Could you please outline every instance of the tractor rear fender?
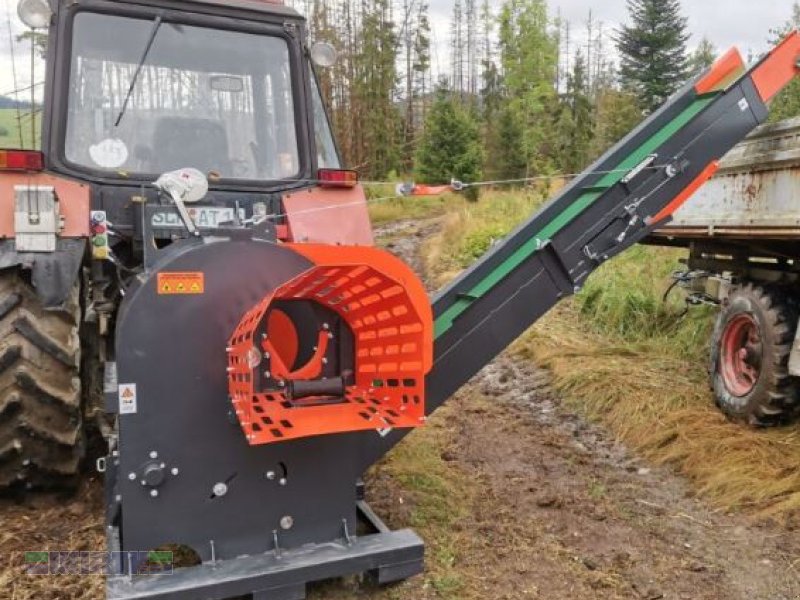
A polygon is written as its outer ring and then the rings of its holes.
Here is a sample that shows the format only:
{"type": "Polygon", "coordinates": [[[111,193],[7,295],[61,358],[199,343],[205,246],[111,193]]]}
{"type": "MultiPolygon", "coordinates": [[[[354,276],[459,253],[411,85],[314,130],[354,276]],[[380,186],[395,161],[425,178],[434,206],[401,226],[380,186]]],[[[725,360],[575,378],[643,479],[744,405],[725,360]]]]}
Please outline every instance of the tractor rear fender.
{"type": "Polygon", "coordinates": [[[7,239],[0,241],[0,271],[12,268],[22,268],[31,271],[31,281],[36,293],[45,309],[57,309],[62,307],[69,296],[73,285],[79,274],[85,251],[86,240],[82,239],[62,239],[58,239],[56,251],[46,253],[16,252],[14,239],[7,239]]]}
{"type": "Polygon", "coordinates": [[[303,243],[355,246],[374,246],[374,240],[367,205],[367,199],[363,187],[359,185],[352,188],[334,189],[315,187],[301,190],[287,195],[282,199],[288,227],[286,242],[303,243]]]}
{"type": "MultiPolygon", "coordinates": [[[[45,308],[60,308],[69,295],[77,276],[84,256],[86,240],[90,234],[90,189],[88,185],[46,173],[32,172],[2,172],[0,176],[0,269],[21,268],[31,271],[32,284],[45,308]],[[17,222],[20,216],[15,214],[19,209],[17,200],[21,191],[38,189],[52,189],[57,201],[58,218],[55,224],[55,245],[46,251],[31,251],[27,248],[20,248],[17,239],[17,222]]],[[[34,202],[29,206],[24,206],[29,218],[39,208],[38,202],[34,202]]]]}

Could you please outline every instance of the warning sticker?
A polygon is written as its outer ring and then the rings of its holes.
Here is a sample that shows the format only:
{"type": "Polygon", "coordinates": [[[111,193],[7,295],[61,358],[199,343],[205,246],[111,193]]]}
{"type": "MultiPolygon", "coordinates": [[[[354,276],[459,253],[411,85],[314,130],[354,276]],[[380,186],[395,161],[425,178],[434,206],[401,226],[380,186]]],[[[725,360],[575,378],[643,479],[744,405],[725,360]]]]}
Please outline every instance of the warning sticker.
{"type": "Polygon", "coordinates": [[[204,272],[163,272],[158,274],[157,282],[159,295],[192,295],[203,294],[205,290],[204,283],[204,272]]]}
{"type": "Polygon", "coordinates": [[[137,395],[136,384],[121,384],[118,386],[119,408],[119,413],[120,415],[137,413],[138,409],[137,402],[137,395]]]}

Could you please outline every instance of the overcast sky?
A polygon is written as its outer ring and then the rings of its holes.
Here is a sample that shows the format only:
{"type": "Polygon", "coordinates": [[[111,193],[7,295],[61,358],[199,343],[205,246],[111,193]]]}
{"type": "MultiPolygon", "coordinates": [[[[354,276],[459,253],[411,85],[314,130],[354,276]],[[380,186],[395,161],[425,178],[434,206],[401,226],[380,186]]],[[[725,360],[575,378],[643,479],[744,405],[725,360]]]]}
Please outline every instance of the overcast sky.
{"type": "MultiPolygon", "coordinates": [[[[792,0],[683,0],[683,10],[689,21],[689,29],[693,37],[689,44],[692,49],[703,36],[708,37],[720,52],[736,44],[746,57],[750,52],[756,55],[766,50],[770,28],[780,27],[790,17],[792,0]]],[[[605,31],[610,31],[626,20],[625,0],[550,0],[550,9],[553,16],[560,10],[562,18],[570,22],[575,39],[579,39],[591,9],[595,18],[603,23],[605,31]]],[[[3,11],[0,15],[0,94],[12,89],[14,85],[11,66],[9,37],[7,20],[9,16],[15,33],[23,29],[16,16],[16,0],[1,0],[3,11]]],[[[454,0],[430,0],[435,47],[433,59],[446,71],[449,60],[448,53],[449,22],[454,0]]],[[[19,86],[29,85],[28,49],[17,44],[17,81],[19,86]]],[[[498,6],[500,2],[493,0],[491,5],[498,6]]]]}
{"type": "MultiPolygon", "coordinates": [[[[688,20],[688,29],[693,36],[688,45],[692,50],[705,35],[713,43],[720,53],[734,46],[738,46],[746,58],[751,51],[756,56],[766,50],[770,29],[781,27],[790,17],[792,0],[682,0],[683,11],[688,20]]],[[[593,18],[603,22],[604,30],[610,32],[627,20],[626,0],[549,0],[550,11],[553,16],[560,11],[562,18],[570,23],[573,35],[580,35],[585,28],[591,10],[593,18]]],[[[447,39],[449,35],[449,24],[454,0],[430,0],[432,21],[434,25],[440,63],[447,69],[447,39]]],[[[608,44],[611,51],[613,44],[609,38],[608,44]]],[[[501,2],[490,2],[494,6],[501,2]]]]}

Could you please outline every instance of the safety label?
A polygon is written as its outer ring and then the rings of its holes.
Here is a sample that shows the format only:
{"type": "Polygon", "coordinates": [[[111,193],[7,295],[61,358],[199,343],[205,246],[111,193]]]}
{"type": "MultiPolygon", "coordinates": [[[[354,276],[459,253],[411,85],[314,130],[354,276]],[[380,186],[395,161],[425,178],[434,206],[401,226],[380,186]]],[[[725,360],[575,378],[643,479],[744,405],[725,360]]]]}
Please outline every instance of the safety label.
{"type": "Polygon", "coordinates": [[[118,388],[119,408],[119,414],[121,415],[137,413],[138,408],[137,403],[137,391],[135,382],[130,384],[119,384],[118,388]]]}
{"type": "Polygon", "coordinates": [[[157,281],[159,295],[190,295],[203,294],[205,290],[204,272],[163,272],[158,274],[157,281]]]}

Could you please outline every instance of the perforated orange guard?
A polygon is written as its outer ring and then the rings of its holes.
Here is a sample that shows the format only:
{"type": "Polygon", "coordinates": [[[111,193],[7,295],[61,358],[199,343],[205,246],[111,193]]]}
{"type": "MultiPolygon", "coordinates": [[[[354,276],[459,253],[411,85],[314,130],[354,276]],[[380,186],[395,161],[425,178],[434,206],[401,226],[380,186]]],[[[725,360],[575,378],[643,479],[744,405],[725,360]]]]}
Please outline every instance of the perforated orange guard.
{"type": "Polygon", "coordinates": [[[244,316],[230,340],[228,351],[229,390],[236,413],[249,444],[258,445],[312,436],[354,431],[417,427],[424,423],[424,377],[431,370],[433,346],[431,306],[423,286],[408,266],[386,252],[376,249],[306,245],[288,245],[317,265],[269,294],[244,316]],[[259,325],[268,314],[273,303],[279,300],[303,300],[315,302],[336,312],[351,328],[355,341],[355,385],[347,387],[344,402],[331,405],[293,406],[282,392],[261,392],[254,387],[255,374],[247,360],[254,352],[263,353],[264,347],[254,338],[259,325]]]}

